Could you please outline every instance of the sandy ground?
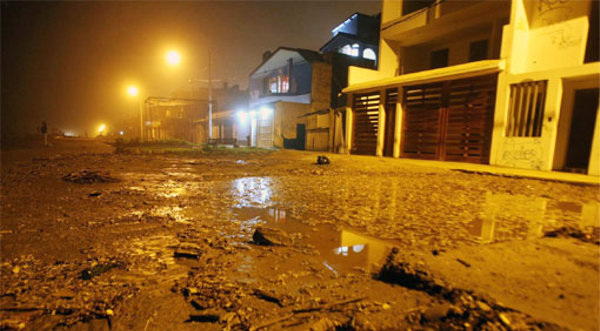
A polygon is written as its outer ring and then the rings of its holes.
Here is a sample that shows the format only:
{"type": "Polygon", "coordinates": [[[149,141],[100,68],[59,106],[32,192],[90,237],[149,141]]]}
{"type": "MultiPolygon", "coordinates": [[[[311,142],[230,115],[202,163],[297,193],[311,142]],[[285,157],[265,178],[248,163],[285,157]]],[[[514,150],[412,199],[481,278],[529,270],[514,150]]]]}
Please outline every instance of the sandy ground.
{"type": "Polygon", "coordinates": [[[3,144],[1,190],[1,246],[2,250],[0,316],[3,329],[148,330],[226,329],[359,330],[439,329],[474,330],[547,329],[598,330],[600,289],[598,231],[599,187],[537,180],[473,174],[432,167],[419,167],[394,159],[329,154],[331,165],[315,165],[316,153],[289,151],[251,153],[229,150],[173,155],[116,154],[111,146],[92,141],[58,140],[47,148],[34,141],[3,144]],[[253,235],[260,226],[284,246],[262,246],[253,235]],[[548,232],[558,229],[557,237],[546,237],[548,232]]]}

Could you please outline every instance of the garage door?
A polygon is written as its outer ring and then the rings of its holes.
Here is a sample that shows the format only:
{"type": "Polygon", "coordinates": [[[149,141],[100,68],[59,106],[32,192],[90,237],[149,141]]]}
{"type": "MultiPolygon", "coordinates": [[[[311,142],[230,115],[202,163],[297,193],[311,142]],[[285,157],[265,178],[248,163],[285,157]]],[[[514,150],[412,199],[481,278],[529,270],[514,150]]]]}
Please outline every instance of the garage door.
{"type": "Polygon", "coordinates": [[[351,153],[353,154],[370,155],[376,155],[377,139],[377,135],[379,127],[378,119],[380,98],[379,92],[374,92],[374,93],[354,95],[353,106],[353,135],[351,153]]]}
{"type": "Polygon", "coordinates": [[[477,163],[488,163],[493,121],[493,113],[497,81],[497,75],[485,75],[480,77],[407,87],[404,90],[404,113],[402,145],[402,156],[413,158],[442,160],[477,163]]]}

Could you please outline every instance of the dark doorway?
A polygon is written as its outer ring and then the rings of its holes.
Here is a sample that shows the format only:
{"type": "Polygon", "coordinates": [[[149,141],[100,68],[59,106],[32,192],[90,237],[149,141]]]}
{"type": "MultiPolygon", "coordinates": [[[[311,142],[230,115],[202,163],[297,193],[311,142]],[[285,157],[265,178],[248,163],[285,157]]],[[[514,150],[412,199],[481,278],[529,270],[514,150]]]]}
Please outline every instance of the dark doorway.
{"type": "Polygon", "coordinates": [[[284,148],[287,149],[305,150],[306,136],[306,131],[305,124],[297,124],[297,127],[296,138],[292,139],[288,139],[284,138],[284,148]]]}
{"type": "Polygon", "coordinates": [[[575,92],[570,132],[569,136],[565,166],[565,170],[574,172],[587,173],[589,163],[598,106],[599,104],[599,89],[582,89],[575,92]]]}

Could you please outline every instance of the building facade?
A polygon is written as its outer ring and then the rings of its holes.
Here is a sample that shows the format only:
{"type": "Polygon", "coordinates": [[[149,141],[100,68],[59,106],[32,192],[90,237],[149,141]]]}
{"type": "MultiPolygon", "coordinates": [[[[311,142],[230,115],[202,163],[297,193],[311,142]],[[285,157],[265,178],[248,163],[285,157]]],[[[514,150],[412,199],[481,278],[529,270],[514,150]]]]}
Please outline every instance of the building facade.
{"type": "Polygon", "coordinates": [[[304,149],[306,145],[305,137],[306,129],[304,121],[300,116],[316,110],[328,108],[330,103],[331,75],[331,67],[318,52],[304,49],[281,47],[272,52],[266,52],[263,56],[263,61],[250,75],[249,91],[250,97],[248,114],[238,120],[242,123],[247,123],[246,130],[251,146],[266,148],[293,146],[299,149],[304,149]]]}
{"type": "Polygon", "coordinates": [[[598,98],[600,66],[598,59],[598,1],[573,1],[520,0],[504,1],[396,1],[384,0],[381,22],[378,66],[376,71],[352,66],[349,70],[349,87],[343,90],[351,101],[346,120],[346,145],[351,153],[395,157],[478,163],[539,170],[575,171],[598,176],[600,172],[598,98]]]}

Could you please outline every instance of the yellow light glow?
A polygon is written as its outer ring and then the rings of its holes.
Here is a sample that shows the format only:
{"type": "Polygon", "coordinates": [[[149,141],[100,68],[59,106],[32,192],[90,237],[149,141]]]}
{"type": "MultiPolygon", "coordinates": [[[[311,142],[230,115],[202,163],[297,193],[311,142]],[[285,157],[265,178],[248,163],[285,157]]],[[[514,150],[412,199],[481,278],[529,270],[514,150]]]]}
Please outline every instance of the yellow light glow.
{"type": "Polygon", "coordinates": [[[106,125],[105,124],[101,124],[98,129],[99,134],[100,133],[103,133],[105,131],[106,127],[106,125]]]}
{"type": "Polygon", "coordinates": [[[130,96],[137,96],[139,92],[137,87],[133,86],[129,86],[131,87],[128,87],[127,92],[130,96]]]}
{"type": "Polygon", "coordinates": [[[176,51],[169,51],[166,56],[167,63],[172,66],[176,66],[180,64],[181,58],[180,54],[176,51]]]}

